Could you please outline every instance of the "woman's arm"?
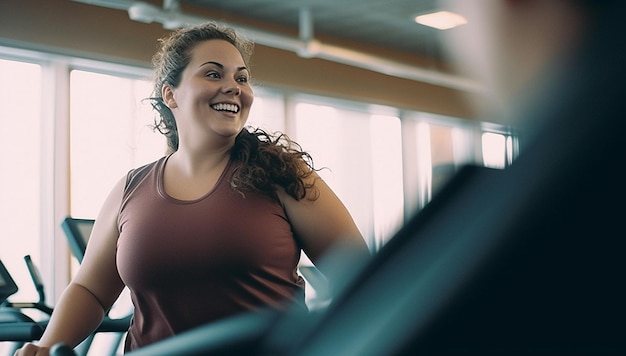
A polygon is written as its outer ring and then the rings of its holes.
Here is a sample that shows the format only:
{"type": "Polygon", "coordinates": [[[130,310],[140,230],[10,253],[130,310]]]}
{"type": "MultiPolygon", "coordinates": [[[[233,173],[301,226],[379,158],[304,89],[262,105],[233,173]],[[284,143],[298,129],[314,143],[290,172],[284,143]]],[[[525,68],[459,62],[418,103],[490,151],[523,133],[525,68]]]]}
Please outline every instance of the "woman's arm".
{"type": "Polygon", "coordinates": [[[108,310],[118,298],[124,286],[118,274],[115,261],[116,245],[118,236],[117,219],[122,197],[123,189],[125,182],[125,178],[117,183],[107,198],[97,218],[91,233],[84,258],[77,274],[65,290],[55,307],[52,316],[40,341],[35,344],[27,344],[15,354],[20,356],[29,355],[48,355],[50,347],[57,343],[61,342],[73,348],[81,342],[97,328],[108,310]]]}
{"type": "Polygon", "coordinates": [[[307,190],[307,196],[300,200],[296,200],[281,189],[278,190],[278,195],[286,211],[296,237],[302,245],[304,251],[314,264],[319,268],[322,273],[328,277],[332,276],[333,271],[325,270],[325,266],[319,264],[322,258],[334,248],[339,247],[349,250],[352,256],[361,254],[365,258],[370,256],[370,252],[352,217],[344,205],[331,189],[315,171],[307,180],[306,183],[313,183],[313,188],[307,190]]]}

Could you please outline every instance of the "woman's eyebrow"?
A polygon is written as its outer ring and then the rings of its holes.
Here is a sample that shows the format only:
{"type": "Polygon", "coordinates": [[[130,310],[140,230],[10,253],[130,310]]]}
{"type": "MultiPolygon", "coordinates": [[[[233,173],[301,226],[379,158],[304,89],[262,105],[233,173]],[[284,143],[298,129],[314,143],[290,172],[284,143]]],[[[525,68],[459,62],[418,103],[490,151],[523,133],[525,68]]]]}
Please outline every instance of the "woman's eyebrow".
{"type": "MultiPolygon", "coordinates": [[[[213,61],[209,61],[200,65],[199,67],[202,67],[208,64],[212,64],[220,68],[220,69],[224,69],[224,67],[221,63],[213,61]]],[[[237,70],[238,72],[243,71],[248,71],[248,68],[245,66],[240,66],[242,67],[238,67],[237,70]]]]}
{"type": "Polygon", "coordinates": [[[221,63],[213,61],[210,61],[203,63],[198,67],[202,67],[208,64],[212,64],[219,67],[219,68],[223,69],[224,67],[221,63]]]}

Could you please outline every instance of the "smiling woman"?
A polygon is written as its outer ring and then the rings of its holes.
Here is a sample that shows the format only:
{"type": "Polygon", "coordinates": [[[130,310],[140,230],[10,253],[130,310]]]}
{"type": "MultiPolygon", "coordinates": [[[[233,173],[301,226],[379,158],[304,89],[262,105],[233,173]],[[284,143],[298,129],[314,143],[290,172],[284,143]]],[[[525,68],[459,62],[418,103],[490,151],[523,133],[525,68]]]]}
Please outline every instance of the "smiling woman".
{"type": "MultiPolygon", "coordinates": [[[[161,98],[155,93],[163,103],[176,119],[175,123],[179,142],[178,149],[193,150],[204,145],[195,139],[204,140],[205,136],[212,137],[216,135],[227,140],[240,133],[246,122],[254,97],[249,81],[249,72],[241,55],[236,47],[224,40],[211,40],[198,43],[191,52],[192,58],[178,78],[170,78],[176,83],[164,82],[161,88],[161,98]],[[207,57],[212,60],[204,62],[207,57]]],[[[170,139],[170,147],[174,148],[170,139]]]]}
{"type": "MultiPolygon", "coordinates": [[[[187,68],[187,72],[194,72],[196,78],[207,78],[199,82],[218,82],[224,75],[224,64],[217,61],[205,61],[203,57],[199,56],[198,63],[189,64],[192,59],[191,50],[202,51],[209,51],[216,48],[203,48],[206,47],[219,46],[230,50],[229,55],[234,57],[236,61],[233,78],[235,82],[240,83],[249,88],[249,72],[248,65],[252,52],[253,44],[240,37],[231,29],[221,31],[214,28],[206,28],[196,32],[180,30],[161,40],[162,47],[153,58],[153,65],[155,69],[155,83],[152,101],[154,109],[159,113],[160,117],[156,127],[168,138],[168,145],[174,151],[178,149],[178,130],[177,123],[169,105],[177,105],[175,100],[169,104],[164,101],[164,94],[169,90],[179,87],[184,69],[187,68]],[[227,42],[203,43],[200,47],[195,44],[206,38],[218,39],[227,42]],[[230,42],[230,46],[225,45],[230,42]]],[[[250,92],[245,95],[246,100],[250,100],[249,106],[252,102],[252,93],[250,88],[250,92]]],[[[236,84],[231,90],[242,90],[236,84]]]]}
{"type": "Polygon", "coordinates": [[[155,125],[167,138],[170,151],[163,156],[122,176],[107,197],[98,215],[80,268],[58,303],[46,331],[37,346],[29,344],[21,350],[23,355],[61,342],[74,347],[99,324],[124,287],[129,287],[135,313],[125,344],[125,350],[133,350],[198,326],[249,311],[285,308],[288,304],[306,312],[305,282],[297,271],[301,253],[305,252],[314,264],[337,245],[348,246],[361,258],[370,257],[369,249],[346,207],[317,173],[309,154],[284,135],[270,135],[261,130],[251,131],[245,128],[254,98],[247,61],[251,43],[241,38],[231,29],[209,23],[178,30],[165,39],[153,62],[157,73],[151,102],[159,115],[155,125]]]}

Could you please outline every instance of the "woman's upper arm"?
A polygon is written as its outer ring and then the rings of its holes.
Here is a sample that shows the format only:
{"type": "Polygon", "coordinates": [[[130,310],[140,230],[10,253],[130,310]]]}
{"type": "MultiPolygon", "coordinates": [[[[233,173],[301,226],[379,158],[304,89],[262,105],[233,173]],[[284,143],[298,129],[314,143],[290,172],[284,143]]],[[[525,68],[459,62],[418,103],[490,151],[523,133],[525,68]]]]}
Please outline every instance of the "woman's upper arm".
{"type": "Polygon", "coordinates": [[[309,196],[297,201],[283,190],[279,190],[279,196],[284,206],[296,237],[301,244],[304,251],[315,264],[332,248],[339,245],[343,247],[348,246],[358,252],[369,256],[369,250],[352,217],[342,202],[325,182],[314,171],[308,182],[314,182],[314,188],[308,192],[309,196]],[[308,197],[315,197],[314,201],[308,197]]]}
{"type": "Polygon", "coordinates": [[[95,221],[87,246],[84,257],[77,274],[73,279],[73,283],[77,283],[90,291],[107,310],[114,303],[123,289],[124,285],[119,276],[116,265],[116,246],[119,235],[117,222],[126,178],[124,177],[113,188],[106,199],[95,221]]]}

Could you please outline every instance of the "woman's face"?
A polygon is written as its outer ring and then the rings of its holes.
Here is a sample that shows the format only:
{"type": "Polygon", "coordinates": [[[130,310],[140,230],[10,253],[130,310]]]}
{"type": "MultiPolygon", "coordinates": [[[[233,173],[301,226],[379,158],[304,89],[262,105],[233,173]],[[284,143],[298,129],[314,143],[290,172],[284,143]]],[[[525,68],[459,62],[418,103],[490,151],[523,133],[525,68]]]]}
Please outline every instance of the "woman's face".
{"type": "Polygon", "coordinates": [[[252,89],[249,82],[250,74],[240,53],[235,46],[224,40],[209,40],[198,43],[191,52],[191,61],[182,73],[180,84],[176,88],[164,87],[163,92],[164,101],[171,109],[176,119],[181,145],[185,145],[188,140],[202,142],[213,137],[234,138],[243,128],[247,120],[254,97],[252,89]]]}

